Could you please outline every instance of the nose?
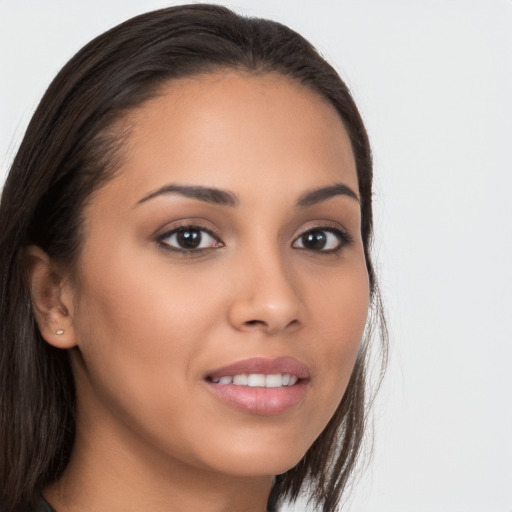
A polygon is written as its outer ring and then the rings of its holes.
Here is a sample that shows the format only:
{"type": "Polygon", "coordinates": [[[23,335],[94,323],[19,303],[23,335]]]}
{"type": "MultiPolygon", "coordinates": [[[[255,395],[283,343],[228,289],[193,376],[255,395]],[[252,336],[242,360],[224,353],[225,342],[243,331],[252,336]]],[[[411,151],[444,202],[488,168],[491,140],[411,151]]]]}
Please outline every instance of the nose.
{"type": "Polygon", "coordinates": [[[293,332],[301,326],[303,320],[301,316],[302,305],[297,288],[298,284],[294,278],[291,269],[287,269],[281,258],[277,255],[270,255],[267,251],[266,254],[252,256],[244,259],[233,274],[236,280],[235,292],[229,307],[229,321],[234,328],[240,331],[247,332],[261,331],[267,335],[273,335],[283,332],[293,332]]]}

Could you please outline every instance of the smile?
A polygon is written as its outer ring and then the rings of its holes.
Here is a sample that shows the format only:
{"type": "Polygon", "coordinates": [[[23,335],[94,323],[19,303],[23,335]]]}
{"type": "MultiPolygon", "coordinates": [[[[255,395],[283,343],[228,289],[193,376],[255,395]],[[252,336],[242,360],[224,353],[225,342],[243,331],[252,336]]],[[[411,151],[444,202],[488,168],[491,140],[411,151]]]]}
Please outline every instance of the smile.
{"type": "Polygon", "coordinates": [[[262,374],[254,374],[240,374],[233,376],[227,376],[212,378],[212,382],[223,385],[228,384],[233,384],[237,386],[260,387],[273,388],[277,388],[285,386],[292,386],[296,384],[299,379],[296,375],[284,374],[272,374],[268,375],[262,374]]]}
{"type": "Polygon", "coordinates": [[[282,357],[274,359],[256,358],[245,360],[211,372],[205,379],[210,391],[226,405],[245,412],[258,415],[273,415],[282,413],[298,405],[303,401],[308,389],[309,379],[309,371],[307,367],[292,357],[282,357]]]}

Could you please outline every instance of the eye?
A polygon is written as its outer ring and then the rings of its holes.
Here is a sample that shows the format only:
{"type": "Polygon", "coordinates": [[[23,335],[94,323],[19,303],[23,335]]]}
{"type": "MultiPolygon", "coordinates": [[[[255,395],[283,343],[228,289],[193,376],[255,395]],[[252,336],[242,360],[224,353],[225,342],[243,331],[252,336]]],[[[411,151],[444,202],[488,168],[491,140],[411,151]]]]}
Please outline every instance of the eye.
{"type": "Polygon", "coordinates": [[[211,231],[203,227],[194,225],[188,226],[181,226],[165,233],[157,238],[158,243],[168,249],[186,252],[199,250],[218,247],[223,247],[224,245],[211,231]]]}
{"type": "Polygon", "coordinates": [[[296,239],[292,245],[293,247],[313,251],[338,253],[346,245],[352,242],[352,240],[349,234],[337,228],[329,227],[316,227],[305,232],[296,239]]]}

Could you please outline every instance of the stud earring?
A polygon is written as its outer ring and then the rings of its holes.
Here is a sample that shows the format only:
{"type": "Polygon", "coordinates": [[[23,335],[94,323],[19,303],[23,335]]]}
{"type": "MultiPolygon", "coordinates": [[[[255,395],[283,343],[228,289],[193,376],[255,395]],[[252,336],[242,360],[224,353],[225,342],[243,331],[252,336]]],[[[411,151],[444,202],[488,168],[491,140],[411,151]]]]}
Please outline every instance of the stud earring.
{"type": "Polygon", "coordinates": [[[64,330],[63,329],[59,329],[54,333],[58,335],[62,335],[64,332],[64,330]]]}

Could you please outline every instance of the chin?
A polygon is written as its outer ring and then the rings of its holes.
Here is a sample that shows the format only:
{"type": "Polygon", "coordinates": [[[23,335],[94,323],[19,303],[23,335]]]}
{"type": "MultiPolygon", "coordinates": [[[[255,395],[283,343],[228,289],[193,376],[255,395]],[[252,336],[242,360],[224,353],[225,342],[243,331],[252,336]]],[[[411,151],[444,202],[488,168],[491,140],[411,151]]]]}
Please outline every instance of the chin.
{"type": "Polygon", "coordinates": [[[222,454],[217,453],[213,458],[213,453],[208,453],[208,458],[215,461],[213,465],[221,472],[242,477],[248,477],[276,475],[283,473],[297,465],[310,447],[310,443],[292,439],[288,442],[284,442],[277,437],[265,442],[260,442],[256,439],[251,442],[247,442],[237,447],[230,444],[229,449],[224,449],[222,454]]]}

